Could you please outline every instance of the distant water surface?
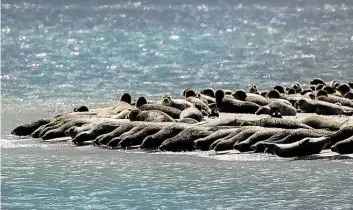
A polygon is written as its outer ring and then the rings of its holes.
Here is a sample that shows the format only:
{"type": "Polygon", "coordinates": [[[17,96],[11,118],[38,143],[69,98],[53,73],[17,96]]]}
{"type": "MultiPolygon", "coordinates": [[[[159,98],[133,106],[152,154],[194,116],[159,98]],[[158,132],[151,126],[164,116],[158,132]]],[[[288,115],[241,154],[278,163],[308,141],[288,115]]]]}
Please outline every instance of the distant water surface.
{"type": "Polygon", "coordinates": [[[122,91],[130,91],[134,97],[144,95],[151,99],[156,99],[162,94],[169,94],[180,97],[180,91],[187,87],[199,88],[207,87],[233,89],[246,88],[249,83],[256,83],[261,89],[276,84],[288,85],[295,81],[306,83],[313,77],[319,76],[324,79],[353,80],[353,1],[310,0],[306,1],[275,1],[265,0],[243,1],[145,1],[135,2],[107,0],[75,1],[32,1],[6,0],[1,2],[1,157],[1,209],[352,209],[353,191],[353,179],[352,160],[285,160],[263,155],[240,155],[229,161],[215,159],[207,153],[167,154],[148,154],[136,152],[109,151],[91,147],[73,147],[68,143],[46,143],[24,138],[20,139],[8,134],[17,125],[72,110],[74,106],[86,104],[90,107],[100,107],[112,105],[122,91]]]}

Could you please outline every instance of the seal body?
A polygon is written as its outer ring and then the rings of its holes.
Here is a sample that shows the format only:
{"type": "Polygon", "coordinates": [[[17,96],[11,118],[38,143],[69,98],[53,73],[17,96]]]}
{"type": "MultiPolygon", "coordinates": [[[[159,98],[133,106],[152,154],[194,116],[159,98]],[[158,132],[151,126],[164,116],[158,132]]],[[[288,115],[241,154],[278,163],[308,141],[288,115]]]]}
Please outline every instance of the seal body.
{"type": "Polygon", "coordinates": [[[331,148],[332,151],[341,154],[352,154],[353,152],[353,134],[352,136],[344,140],[338,142],[334,145],[331,148]]]}
{"type": "Polygon", "coordinates": [[[191,108],[188,108],[184,110],[180,113],[180,119],[189,118],[194,119],[199,122],[201,122],[203,118],[203,116],[202,112],[198,109],[194,107],[189,107],[191,108]]]}
{"type": "Polygon", "coordinates": [[[328,145],[330,141],[330,137],[322,137],[318,138],[305,138],[302,140],[289,144],[271,144],[267,145],[267,147],[270,151],[271,153],[275,154],[280,157],[294,157],[305,156],[314,154],[318,154],[328,145]]]}
{"type": "Polygon", "coordinates": [[[135,110],[131,110],[128,116],[129,120],[132,121],[136,121],[155,122],[175,122],[175,120],[170,116],[163,112],[156,110],[145,111],[135,110]]]}

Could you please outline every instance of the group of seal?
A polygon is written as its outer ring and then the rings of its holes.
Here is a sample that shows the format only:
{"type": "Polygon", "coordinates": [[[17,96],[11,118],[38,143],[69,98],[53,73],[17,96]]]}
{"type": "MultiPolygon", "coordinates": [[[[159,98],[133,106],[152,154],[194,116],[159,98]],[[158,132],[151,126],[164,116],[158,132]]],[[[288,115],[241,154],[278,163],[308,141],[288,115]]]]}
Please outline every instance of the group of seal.
{"type": "Polygon", "coordinates": [[[11,133],[20,136],[29,136],[46,140],[62,137],[71,137],[74,144],[79,145],[93,144],[101,147],[119,149],[127,149],[139,147],[144,150],[177,151],[208,150],[221,151],[234,149],[240,152],[265,152],[282,157],[290,157],[305,156],[319,153],[324,149],[330,149],[334,152],[345,154],[353,153],[353,119],[349,116],[353,115],[352,83],[342,83],[336,80],[327,82],[319,78],[315,78],[310,81],[309,89],[297,82],[288,87],[277,85],[270,89],[260,90],[258,85],[249,85],[248,91],[241,89],[233,90],[227,90],[207,88],[199,90],[186,89],[182,91],[183,98],[174,98],[168,95],[163,95],[159,101],[149,101],[144,97],[139,95],[134,102],[130,93],[122,93],[118,101],[114,106],[97,109],[91,109],[84,105],[77,107],[71,112],[46,119],[41,119],[34,122],[16,127],[11,133]],[[344,121],[335,120],[331,115],[341,115],[344,121]],[[310,113],[306,118],[297,116],[306,116],[301,113],[310,113]]]}

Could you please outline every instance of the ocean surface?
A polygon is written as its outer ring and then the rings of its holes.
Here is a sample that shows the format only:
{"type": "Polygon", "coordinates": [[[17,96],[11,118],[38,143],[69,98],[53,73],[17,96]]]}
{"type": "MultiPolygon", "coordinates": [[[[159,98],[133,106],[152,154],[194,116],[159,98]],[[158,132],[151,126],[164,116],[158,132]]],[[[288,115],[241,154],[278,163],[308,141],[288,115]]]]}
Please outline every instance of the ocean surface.
{"type": "Polygon", "coordinates": [[[92,108],[113,105],[122,92],[129,91],[135,97],[143,95],[150,99],[157,99],[163,94],[179,96],[184,88],[202,88],[206,87],[232,89],[246,88],[249,83],[256,83],[260,89],[276,84],[288,85],[295,81],[306,83],[313,77],[320,77],[326,80],[338,79],[344,81],[353,79],[353,1],[347,0],[330,1],[326,0],[287,1],[277,0],[203,1],[199,0],[149,1],[87,0],[69,1],[41,0],[36,1],[2,0],[1,6],[1,209],[342,209],[353,209],[353,160],[295,160],[281,159],[267,155],[255,155],[215,156],[212,152],[170,153],[148,153],[99,149],[95,147],[73,147],[70,142],[46,143],[33,139],[10,136],[10,131],[16,126],[38,119],[70,111],[76,106],[85,104],[92,108]]]}

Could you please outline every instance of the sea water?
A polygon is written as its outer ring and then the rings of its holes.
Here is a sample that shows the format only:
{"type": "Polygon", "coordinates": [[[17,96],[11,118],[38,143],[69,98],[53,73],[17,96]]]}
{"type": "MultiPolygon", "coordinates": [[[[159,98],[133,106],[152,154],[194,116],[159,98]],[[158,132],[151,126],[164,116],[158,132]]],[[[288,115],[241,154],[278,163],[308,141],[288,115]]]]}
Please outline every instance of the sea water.
{"type": "Polygon", "coordinates": [[[143,95],[150,99],[157,99],[163,94],[170,94],[178,98],[184,88],[202,88],[206,87],[231,89],[246,88],[249,83],[257,84],[261,90],[275,84],[288,85],[295,80],[306,84],[312,77],[320,77],[326,80],[338,79],[344,81],[353,79],[353,2],[348,0],[331,1],[325,0],[291,1],[267,0],[241,1],[192,1],[188,0],[168,1],[127,1],[105,0],[53,1],[6,0],[1,2],[1,197],[1,209],[353,209],[353,162],[349,160],[304,160],[282,159],[267,155],[216,155],[212,152],[168,153],[146,153],[133,151],[106,150],[91,146],[75,147],[69,142],[42,142],[36,139],[14,137],[10,135],[11,129],[18,125],[73,110],[74,106],[85,105],[93,108],[113,105],[121,92],[129,91],[135,97],[143,95]]]}

